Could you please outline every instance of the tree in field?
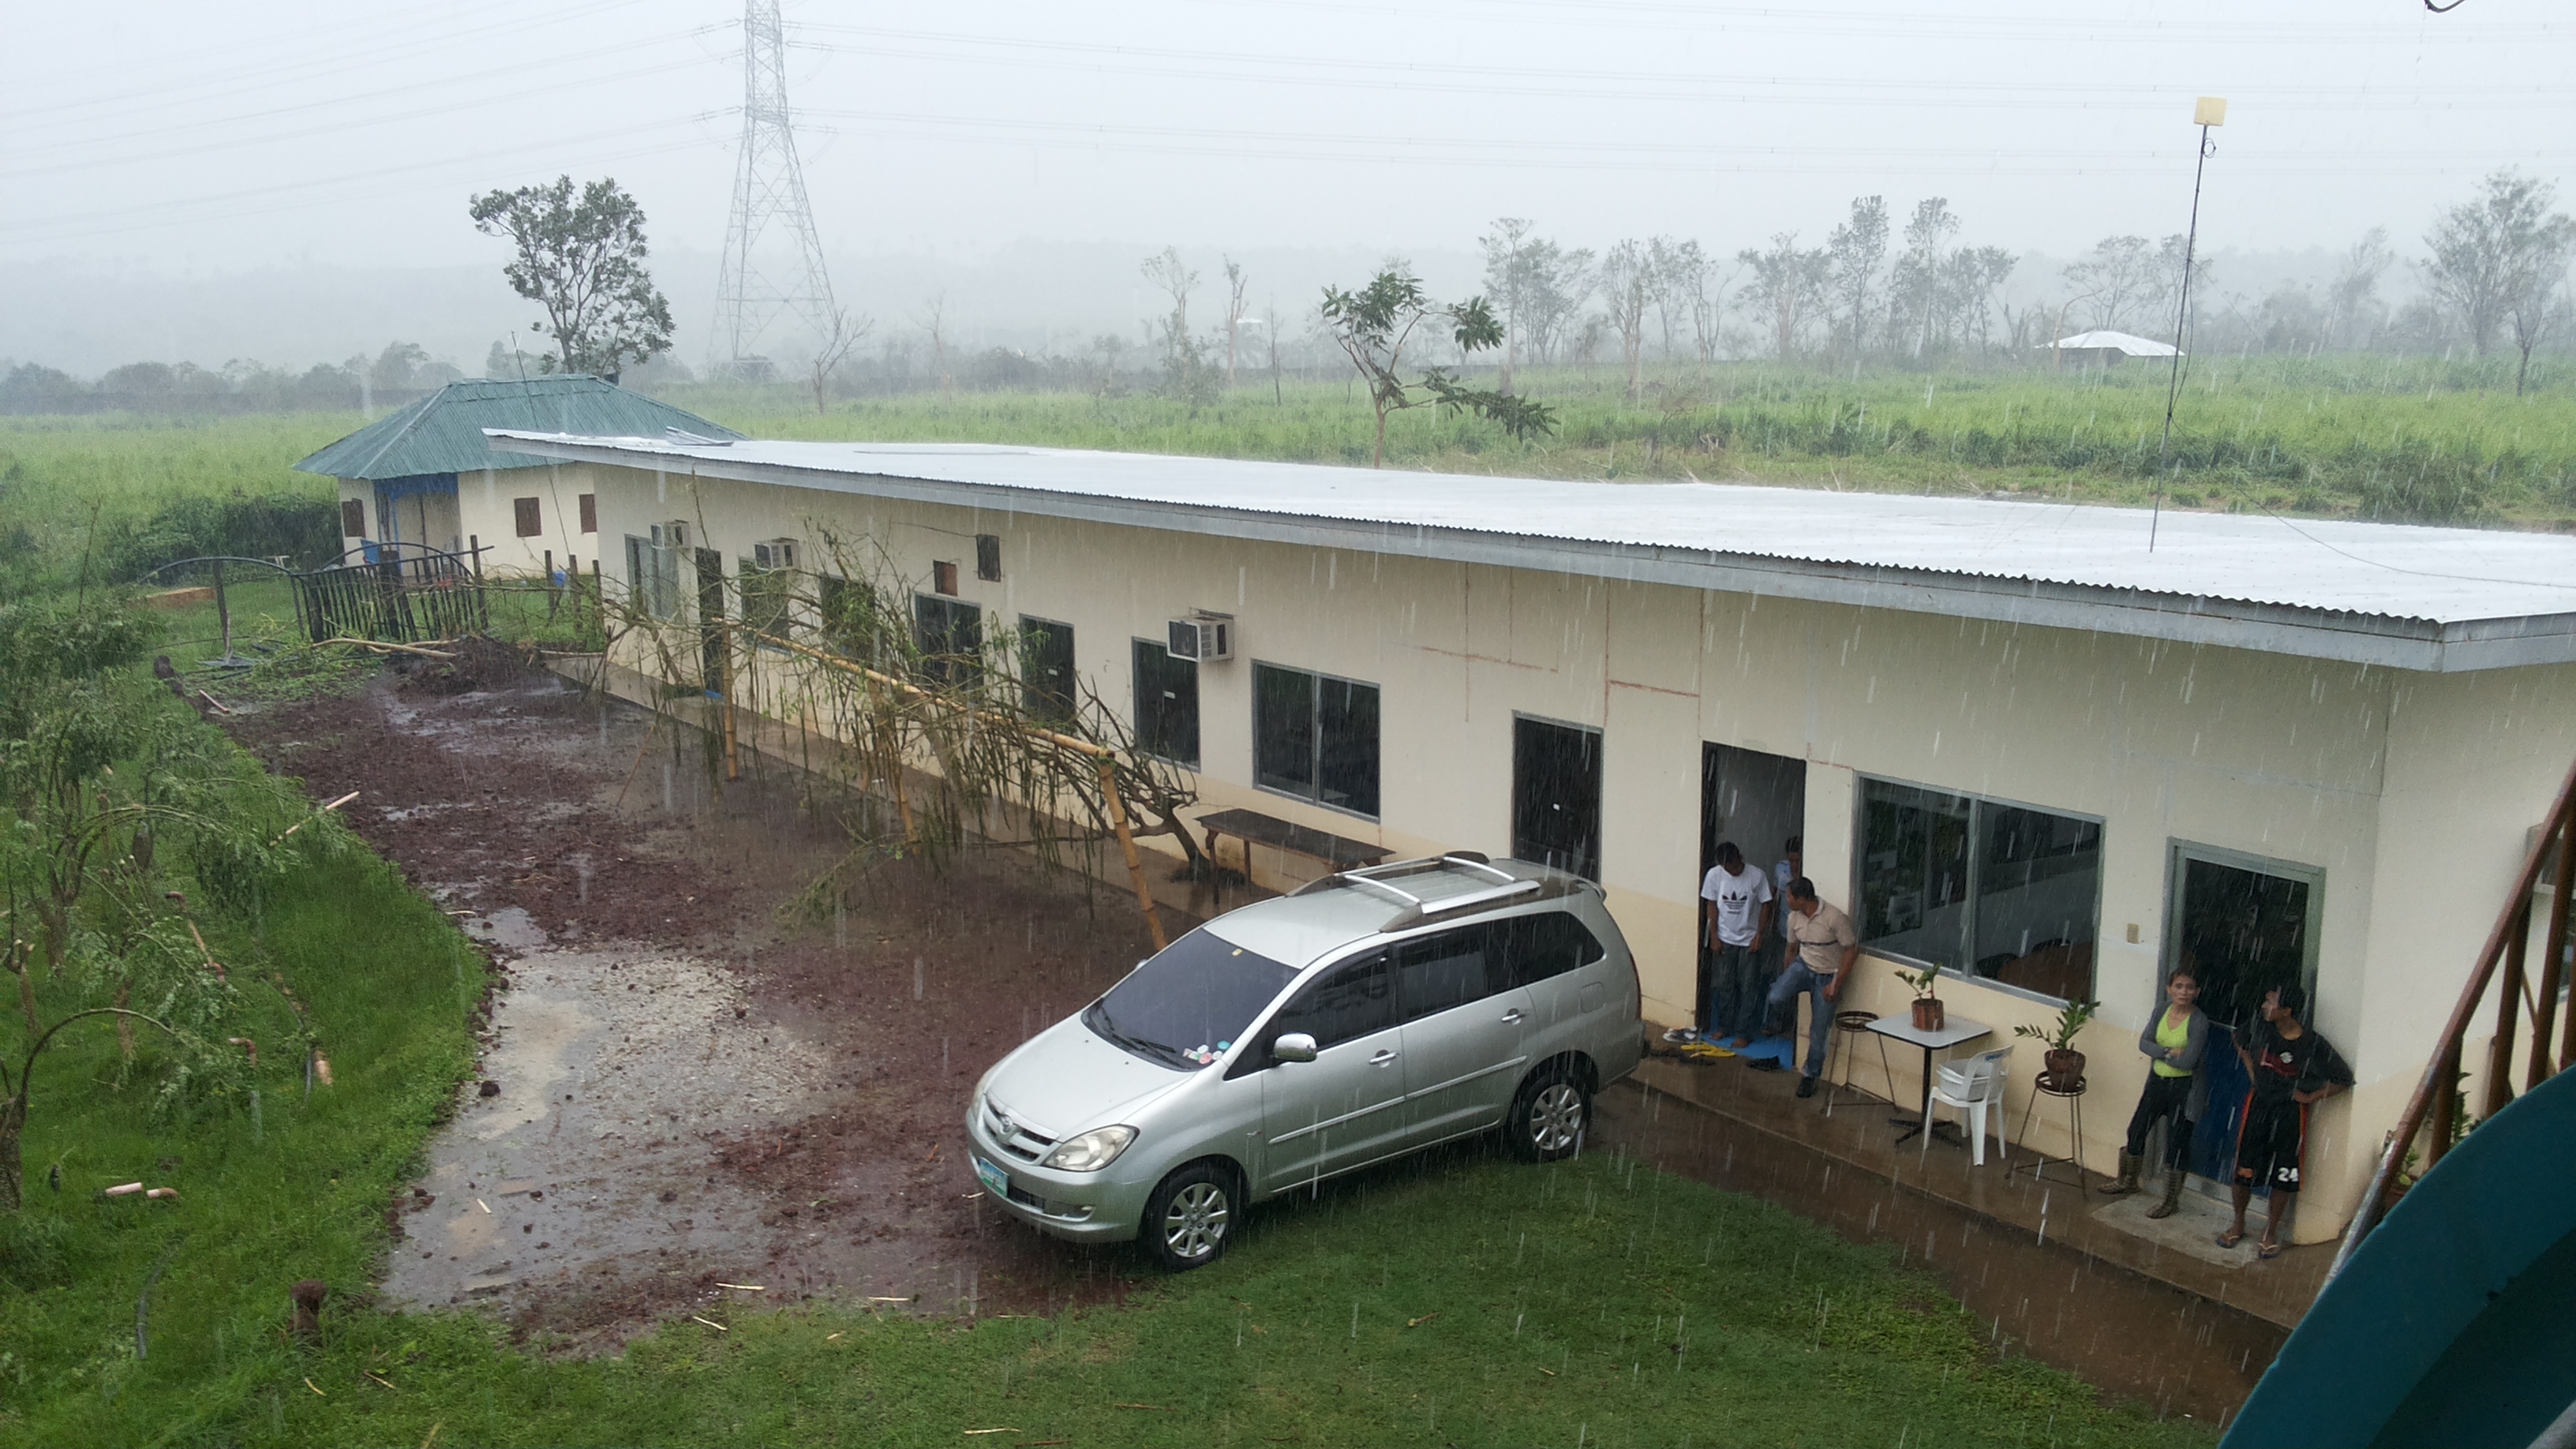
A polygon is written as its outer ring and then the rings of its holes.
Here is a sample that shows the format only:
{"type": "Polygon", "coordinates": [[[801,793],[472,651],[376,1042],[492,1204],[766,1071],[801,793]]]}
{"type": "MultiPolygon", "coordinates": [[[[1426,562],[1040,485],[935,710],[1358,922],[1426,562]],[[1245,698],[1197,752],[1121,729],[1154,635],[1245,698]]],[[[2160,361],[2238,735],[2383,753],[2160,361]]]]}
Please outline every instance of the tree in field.
{"type": "Polygon", "coordinates": [[[1189,295],[1199,281],[1199,273],[1186,267],[1174,247],[1168,247],[1162,252],[1144,259],[1139,271],[1170,298],[1173,306],[1157,326],[1162,335],[1166,393],[1198,403],[1213,400],[1216,392],[1214,372],[1202,355],[1200,344],[1190,331],[1188,316],[1189,295]]]}
{"type": "Polygon", "coordinates": [[[556,340],[553,370],[588,373],[614,380],[627,363],[643,361],[670,349],[673,324],[667,301],[654,287],[643,261],[648,253],[641,207],[611,179],[601,178],[576,190],[568,175],[549,185],[493,191],[471,201],[470,216],[480,232],[510,238],[518,253],[503,271],[518,295],[541,303],[548,317],[534,329],[556,340]]]}
{"type": "Polygon", "coordinates": [[[1525,292],[1521,300],[1533,357],[1552,363],[1574,342],[1583,325],[1583,310],[1596,284],[1595,257],[1589,249],[1564,250],[1555,241],[1532,239],[1524,244],[1525,292]]]}
{"type": "Polygon", "coordinates": [[[1528,237],[1534,224],[1527,218],[1505,217],[1494,220],[1490,233],[1478,239],[1485,261],[1485,286],[1498,305],[1504,331],[1498,390],[1508,394],[1514,391],[1514,372],[1519,360],[1519,347],[1525,332],[1524,313],[1533,296],[1533,264],[1536,259],[1528,237]]]}
{"type": "Polygon", "coordinates": [[[2004,247],[1959,248],[1949,259],[1944,293],[1953,306],[1941,330],[1945,343],[1966,346],[1973,330],[1975,344],[1982,349],[1989,345],[1994,295],[2017,265],[2017,259],[2004,247]]]}
{"type": "Polygon", "coordinates": [[[2103,237],[2086,257],[2064,268],[2066,282],[2091,299],[2091,327],[2102,329],[2148,326],[2179,279],[2145,237],[2130,235],[2103,237]]]}
{"type": "Polygon", "coordinates": [[[1880,195],[1854,198],[1848,219],[1829,232],[1827,246],[1830,291],[1838,317],[1834,325],[1837,342],[1856,362],[1867,349],[1877,308],[1876,285],[1887,249],[1888,221],[1884,200],[1880,195]]]}
{"type": "Polygon", "coordinates": [[[856,347],[873,329],[873,318],[835,307],[813,353],[809,369],[810,380],[819,415],[827,412],[826,401],[828,383],[856,347]]]}
{"type": "Polygon", "coordinates": [[[1743,293],[1748,309],[1767,323],[1777,357],[1784,359],[1794,356],[1815,313],[1825,302],[1829,263],[1826,251],[1799,249],[1793,231],[1773,235],[1769,250],[1742,250],[1737,258],[1751,274],[1743,293]]]}
{"type": "Polygon", "coordinates": [[[1646,245],[1633,239],[1622,240],[1603,253],[1597,275],[1608,323],[1619,339],[1627,400],[1635,403],[1641,394],[1641,356],[1652,272],[1646,245]]]}
{"type": "Polygon", "coordinates": [[[1228,284],[1229,298],[1226,339],[1226,385],[1230,390],[1236,385],[1239,329],[1247,322],[1245,295],[1248,282],[1242,266],[1228,257],[1222,260],[1228,284]]]}
{"type": "Polygon", "coordinates": [[[1891,280],[1892,305],[1891,335],[1910,357],[1919,358],[1933,338],[1940,319],[1952,306],[1948,291],[1953,278],[1947,245],[1962,223],[1943,197],[1931,197],[1919,202],[1903,233],[1905,246],[1895,263],[1891,280]]]}
{"type": "Polygon", "coordinates": [[[2377,298],[2378,280],[2395,259],[2384,228],[2373,227],[2346,252],[2328,289],[2323,330],[2327,346],[2364,346],[2385,310],[2377,298]]]}
{"type": "Polygon", "coordinates": [[[2430,255],[2422,271],[2429,291],[2455,315],[2479,356],[2489,353],[2497,328],[2522,305],[2527,311],[2533,292],[2552,290],[2563,273],[2575,223],[2550,209],[2555,188],[2507,168],[2485,177],[2482,195],[2443,212],[2424,239],[2430,255]]]}
{"type": "Polygon", "coordinates": [[[1405,375],[1404,350],[1425,327],[1444,331],[1462,355],[1493,348],[1502,342],[1502,327],[1481,295],[1450,307],[1433,302],[1405,263],[1386,265],[1367,285],[1354,292],[1327,286],[1318,312],[1333,340],[1343,350],[1368,386],[1376,422],[1373,466],[1382,466],[1388,415],[1396,411],[1435,404],[1444,411],[1473,411],[1500,424],[1515,440],[1554,431],[1555,424],[1550,408],[1498,391],[1474,390],[1459,383],[1450,368],[1428,365],[1412,378],[1405,375]]]}

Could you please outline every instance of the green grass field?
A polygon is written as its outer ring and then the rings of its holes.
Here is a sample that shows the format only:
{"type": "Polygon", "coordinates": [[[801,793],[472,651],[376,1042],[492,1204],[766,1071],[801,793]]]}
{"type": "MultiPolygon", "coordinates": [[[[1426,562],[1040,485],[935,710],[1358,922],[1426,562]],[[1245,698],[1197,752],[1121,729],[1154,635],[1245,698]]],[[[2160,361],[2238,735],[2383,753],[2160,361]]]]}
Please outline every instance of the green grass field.
{"type": "MultiPolygon", "coordinates": [[[[1651,369],[1634,403],[1610,369],[1523,372],[1521,390],[1559,410],[1557,436],[1518,444],[1492,424],[1424,409],[1398,415],[1389,426],[1389,466],[1454,472],[1601,478],[1733,480],[1907,492],[2020,494],[2143,504],[2155,490],[2167,375],[2137,363],[2113,370],[1863,374],[1858,380],[1755,363],[1651,369]]],[[[2211,360],[2188,374],[2176,415],[2168,506],[2552,527],[2576,525],[2576,376],[2556,365],[2521,399],[2497,368],[2361,356],[2348,358],[2211,360]]],[[[710,386],[670,391],[669,399],[759,437],[989,441],[1366,465],[1373,423],[1362,399],[1344,384],[1263,384],[1201,406],[1145,394],[924,393],[838,403],[823,415],[789,391],[710,386]]]]}

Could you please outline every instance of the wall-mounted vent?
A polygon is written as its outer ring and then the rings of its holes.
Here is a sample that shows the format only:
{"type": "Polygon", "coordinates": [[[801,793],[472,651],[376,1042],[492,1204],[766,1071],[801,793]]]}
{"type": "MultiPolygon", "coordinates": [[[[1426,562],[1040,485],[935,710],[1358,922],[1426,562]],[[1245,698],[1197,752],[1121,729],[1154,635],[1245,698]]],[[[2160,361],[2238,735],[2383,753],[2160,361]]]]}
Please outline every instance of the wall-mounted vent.
{"type": "Polygon", "coordinates": [[[1233,615],[1194,611],[1190,616],[1169,620],[1167,650],[1172,657],[1202,662],[1225,661],[1233,656],[1233,615]]]}
{"type": "Polygon", "coordinates": [[[793,570],[797,565],[797,544],[792,539],[776,539],[753,544],[753,561],[756,567],[765,570],[793,570]]]}

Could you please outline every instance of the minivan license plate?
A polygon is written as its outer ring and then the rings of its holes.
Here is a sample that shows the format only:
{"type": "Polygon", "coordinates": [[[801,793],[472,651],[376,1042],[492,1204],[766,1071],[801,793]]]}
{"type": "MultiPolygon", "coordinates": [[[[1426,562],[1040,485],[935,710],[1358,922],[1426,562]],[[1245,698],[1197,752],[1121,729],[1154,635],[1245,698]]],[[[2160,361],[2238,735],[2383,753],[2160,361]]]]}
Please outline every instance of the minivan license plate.
{"type": "Polygon", "coordinates": [[[1009,1179],[1000,1167],[978,1156],[972,1158],[975,1174],[988,1190],[998,1196],[1007,1197],[1009,1193],[1009,1179]]]}

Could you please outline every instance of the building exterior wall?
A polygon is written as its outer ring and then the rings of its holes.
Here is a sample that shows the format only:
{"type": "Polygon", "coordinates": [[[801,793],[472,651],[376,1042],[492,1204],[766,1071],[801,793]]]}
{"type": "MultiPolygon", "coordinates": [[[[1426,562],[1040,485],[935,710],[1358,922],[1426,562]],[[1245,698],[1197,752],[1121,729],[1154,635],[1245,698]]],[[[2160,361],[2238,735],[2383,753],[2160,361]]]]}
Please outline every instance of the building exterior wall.
{"type": "MultiPolygon", "coordinates": [[[[460,472],[454,495],[430,502],[432,531],[425,539],[413,533],[415,500],[404,500],[403,540],[461,553],[479,545],[483,572],[491,577],[542,576],[549,551],[559,566],[570,560],[586,571],[595,559],[609,572],[623,566],[616,549],[600,549],[601,533],[582,531],[578,497],[594,491],[593,464],[551,463],[541,467],[460,472]],[[537,536],[519,537],[516,527],[515,500],[533,497],[539,501],[542,530],[537,536]]],[[[370,540],[381,539],[374,483],[366,480],[340,479],[340,500],[358,499],[365,504],[370,540]]],[[[357,539],[345,538],[345,547],[356,547],[357,539]]]]}
{"type": "MultiPolygon", "coordinates": [[[[2433,677],[2119,636],[1107,525],[605,466],[564,465],[563,495],[596,485],[606,571],[623,582],[624,538],[676,517],[734,566],[757,539],[799,538],[804,568],[831,570],[825,531],[883,553],[897,573],[925,588],[935,559],[959,563],[959,596],[986,609],[988,634],[1028,614],[1074,625],[1078,672],[1114,711],[1130,708],[1131,643],[1194,608],[1236,615],[1236,658],[1199,668],[1202,808],[1246,807],[1405,853],[1510,849],[1513,718],[1522,714],[1602,730],[1602,884],[1639,960],[1646,1016],[1657,1025],[1688,1022],[1693,1002],[1703,741],[1806,760],[1805,866],[1828,901],[1851,904],[1862,778],[1978,794],[2104,822],[2095,991],[2102,1015],[2081,1039],[2092,1087],[2084,1160],[2106,1167],[2147,1070],[2133,1039],[2158,1004],[2171,849],[2182,842],[2293,863],[2322,873],[2316,1025],[2352,1059],[2364,1086],[2318,1113],[2299,1240],[2339,1232],[2508,883],[2523,837],[2576,746],[2576,668],[2433,677]],[[1381,814],[1370,820],[1253,786],[1251,668],[1255,660],[1363,680],[1381,686],[1381,814]],[[975,577],[975,534],[1002,538],[1003,578],[975,577]]],[[[2057,1003],[1990,982],[1944,978],[1950,1012],[1993,1025],[1995,1046],[2054,1015],[2057,1003]]],[[[1866,958],[1845,1004],[1894,1013],[1908,997],[1886,960],[1866,958]]],[[[1250,860],[1259,884],[1284,888],[1319,872],[1314,863],[1257,849],[1250,860]]],[[[2051,1101],[2032,1120],[2030,1146],[2062,1156],[2071,1149],[2063,1109],[2051,1101]]],[[[2008,1121],[2019,1130],[2040,1048],[2024,1041],[2014,1057],[2008,1121]]],[[[1894,1096],[1911,1101],[1919,1076],[1896,1052],[1894,1096]]],[[[1757,841],[1746,852],[1766,866],[1780,842],[1757,841]]],[[[1852,1076],[1879,1086],[1876,1052],[1852,1076]]]]}

